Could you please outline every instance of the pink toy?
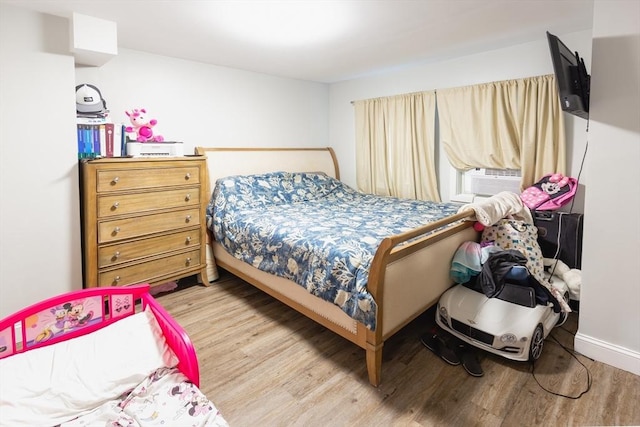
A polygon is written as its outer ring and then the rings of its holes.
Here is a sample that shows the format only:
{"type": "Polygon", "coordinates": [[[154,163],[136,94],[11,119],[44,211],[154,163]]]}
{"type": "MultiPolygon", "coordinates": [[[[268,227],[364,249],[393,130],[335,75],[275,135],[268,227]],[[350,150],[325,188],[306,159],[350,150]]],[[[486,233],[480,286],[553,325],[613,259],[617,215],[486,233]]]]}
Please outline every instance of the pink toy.
{"type": "Polygon", "coordinates": [[[533,210],[554,210],[559,208],[570,202],[577,191],[578,183],[575,178],[565,176],[559,173],[555,173],[546,175],[533,185],[527,188],[520,194],[520,198],[525,206],[533,210]]]}
{"type": "Polygon", "coordinates": [[[473,226],[474,230],[478,232],[482,232],[485,228],[485,227],[482,223],[478,222],[475,222],[473,226]]]}
{"type": "Polygon", "coordinates": [[[142,142],[161,142],[165,139],[160,135],[154,135],[152,128],[158,123],[156,119],[147,120],[146,109],[134,109],[130,111],[125,111],[125,113],[129,118],[132,125],[125,128],[126,133],[131,133],[135,132],[137,136],[135,141],[142,142]]]}

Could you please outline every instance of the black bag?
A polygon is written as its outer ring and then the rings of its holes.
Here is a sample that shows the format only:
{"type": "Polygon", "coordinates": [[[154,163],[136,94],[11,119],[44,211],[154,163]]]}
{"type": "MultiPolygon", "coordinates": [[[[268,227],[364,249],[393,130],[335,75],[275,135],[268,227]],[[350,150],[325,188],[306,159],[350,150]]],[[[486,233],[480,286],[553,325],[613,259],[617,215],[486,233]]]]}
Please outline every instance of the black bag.
{"type": "Polygon", "coordinates": [[[581,269],[582,244],[583,224],[583,214],[573,213],[542,211],[533,211],[534,224],[538,229],[538,242],[545,258],[555,258],[557,252],[557,257],[571,268],[581,269]]]}

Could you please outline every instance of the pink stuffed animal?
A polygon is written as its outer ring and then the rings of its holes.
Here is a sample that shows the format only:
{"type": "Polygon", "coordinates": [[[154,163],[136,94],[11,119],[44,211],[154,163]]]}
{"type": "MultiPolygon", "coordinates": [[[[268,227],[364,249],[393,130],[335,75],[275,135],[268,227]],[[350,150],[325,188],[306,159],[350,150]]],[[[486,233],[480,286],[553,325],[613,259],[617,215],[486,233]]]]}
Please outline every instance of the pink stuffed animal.
{"type": "Polygon", "coordinates": [[[125,128],[126,133],[131,133],[135,132],[137,136],[135,141],[142,142],[161,142],[165,139],[160,135],[154,135],[152,128],[157,124],[157,120],[154,119],[148,120],[146,116],[146,109],[134,109],[130,111],[125,111],[125,113],[129,118],[132,125],[125,128]]]}

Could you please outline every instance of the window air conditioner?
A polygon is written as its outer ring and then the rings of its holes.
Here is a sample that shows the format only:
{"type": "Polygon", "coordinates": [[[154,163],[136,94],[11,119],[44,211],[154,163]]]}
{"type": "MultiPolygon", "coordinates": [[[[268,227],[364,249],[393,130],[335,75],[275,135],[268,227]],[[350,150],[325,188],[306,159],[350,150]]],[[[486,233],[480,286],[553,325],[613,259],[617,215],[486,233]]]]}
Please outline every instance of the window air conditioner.
{"type": "Polygon", "coordinates": [[[519,170],[505,169],[475,169],[464,173],[469,185],[470,192],[476,195],[486,195],[488,196],[497,194],[503,191],[507,191],[519,194],[520,190],[521,175],[519,170]]]}

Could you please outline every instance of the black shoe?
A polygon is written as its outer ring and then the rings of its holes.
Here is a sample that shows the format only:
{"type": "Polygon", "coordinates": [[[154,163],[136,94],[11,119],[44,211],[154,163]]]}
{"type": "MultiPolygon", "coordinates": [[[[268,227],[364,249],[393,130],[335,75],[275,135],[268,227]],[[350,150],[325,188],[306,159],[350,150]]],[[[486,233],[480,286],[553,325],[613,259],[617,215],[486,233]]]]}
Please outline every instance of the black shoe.
{"type": "Polygon", "coordinates": [[[461,361],[464,368],[469,375],[476,377],[482,377],[484,373],[480,364],[477,350],[466,345],[462,343],[459,343],[457,348],[457,352],[458,356],[461,361]]]}
{"type": "Polygon", "coordinates": [[[460,360],[453,349],[448,345],[447,341],[440,336],[435,332],[431,332],[426,334],[421,337],[421,341],[425,347],[426,347],[446,362],[451,365],[456,366],[460,364],[460,360]]]}

